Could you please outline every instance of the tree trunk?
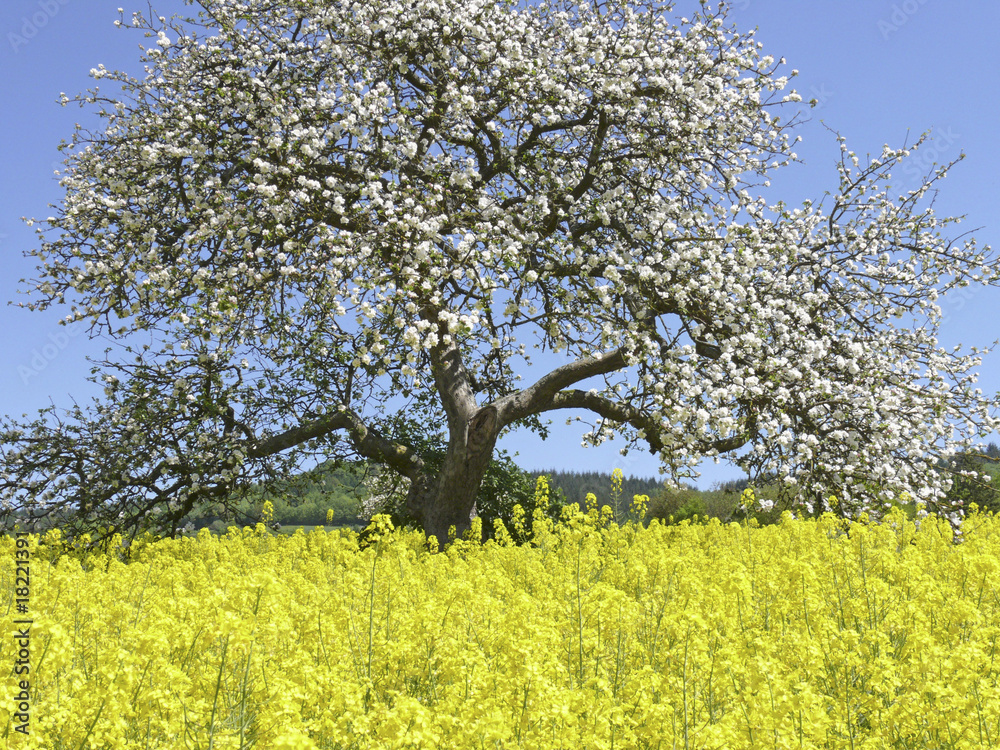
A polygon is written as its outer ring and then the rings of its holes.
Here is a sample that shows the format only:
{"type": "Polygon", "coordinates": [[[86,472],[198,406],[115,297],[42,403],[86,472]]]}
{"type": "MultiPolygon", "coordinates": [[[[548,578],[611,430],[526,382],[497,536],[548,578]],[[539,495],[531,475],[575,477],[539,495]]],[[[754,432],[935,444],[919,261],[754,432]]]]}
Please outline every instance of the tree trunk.
{"type": "Polygon", "coordinates": [[[476,411],[460,435],[452,435],[442,468],[437,476],[423,475],[412,483],[406,499],[407,511],[419,521],[426,534],[436,536],[441,548],[448,542],[450,527],[454,526],[457,539],[469,528],[476,509],[476,500],[483,478],[490,463],[498,434],[497,410],[490,405],[476,411]]]}

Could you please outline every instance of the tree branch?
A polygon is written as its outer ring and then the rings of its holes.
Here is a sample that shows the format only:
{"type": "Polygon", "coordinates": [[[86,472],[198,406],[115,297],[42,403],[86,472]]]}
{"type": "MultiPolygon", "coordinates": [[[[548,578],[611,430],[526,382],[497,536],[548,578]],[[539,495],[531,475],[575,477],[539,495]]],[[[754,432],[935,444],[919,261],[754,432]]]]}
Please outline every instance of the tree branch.
{"type": "Polygon", "coordinates": [[[448,418],[450,435],[460,436],[464,439],[465,430],[469,420],[477,408],[471,377],[462,360],[461,352],[457,344],[453,342],[446,345],[441,343],[430,350],[431,367],[437,390],[448,418]]]}
{"type": "Polygon", "coordinates": [[[553,399],[562,389],[591,377],[617,371],[627,366],[622,349],[618,349],[600,356],[580,359],[562,366],[543,376],[531,386],[519,392],[505,397],[496,403],[500,417],[500,425],[504,426],[513,422],[552,408],[553,399]]]}
{"type": "Polygon", "coordinates": [[[248,452],[249,458],[263,458],[342,429],[347,431],[351,444],[360,455],[389,466],[400,474],[413,479],[423,470],[423,462],[411,448],[391,440],[366,425],[358,414],[346,407],[343,411],[336,412],[270,437],[251,447],[248,452]]]}
{"type": "MultiPolygon", "coordinates": [[[[608,420],[630,425],[641,432],[643,438],[650,447],[650,452],[654,454],[660,453],[664,448],[660,435],[661,427],[651,416],[640,409],[629,405],[612,401],[596,393],[575,389],[557,393],[552,397],[550,405],[540,411],[573,408],[577,408],[589,410],[608,420]]],[[[750,441],[750,430],[745,430],[741,434],[713,441],[707,447],[720,453],[730,452],[738,449],[750,441]]]]}

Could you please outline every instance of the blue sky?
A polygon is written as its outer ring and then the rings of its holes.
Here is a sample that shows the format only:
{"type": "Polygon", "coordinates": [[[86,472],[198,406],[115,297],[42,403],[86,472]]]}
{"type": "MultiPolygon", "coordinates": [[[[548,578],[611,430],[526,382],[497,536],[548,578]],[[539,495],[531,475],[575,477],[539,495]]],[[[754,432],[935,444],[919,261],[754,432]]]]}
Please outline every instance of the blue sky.
{"type": "MultiPolygon", "coordinates": [[[[940,214],[961,214],[982,244],[1000,244],[1000,150],[996,141],[1000,116],[1000,47],[995,42],[995,30],[1000,27],[1000,4],[975,0],[733,0],[730,18],[742,31],[756,27],[766,53],[787,58],[788,68],[800,70],[794,85],[804,98],[820,100],[798,132],[805,140],[795,148],[806,164],[792,166],[774,179],[775,194],[791,204],[819,198],[836,184],[837,143],[824,124],[846,136],[849,147],[860,153],[878,153],[885,142],[897,147],[930,129],[932,139],[913,166],[899,171],[895,183],[902,188],[917,185],[917,175],[933,161],[944,162],[967,155],[943,183],[936,207],[940,214]]],[[[21,254],[35,246],[35,236],[19,217],[45,218],[62,196],[52,171],[60,167],[59,141],[71,137],[74,122],[97,124],[90,111],[56,105],[60,91],[72,95],[91,86],[87,72],[99,64],[140,74],[138,46],[146,42],[140,34],[114,28],[118,8],[147,11],[146,0],[4,0],[0,5],[0,137],[0,301],[18,300],[19,279],[34,276],[34,263],[21,254]]],[[[89,400],[95,390],[86,383],[88,354],[101,354],[106,344],[88,340],[86,332],[57,326],[60,310],[36,313],[0,304],[0,414],[30,414],[54,401],[58,407],[89,400]]],[[[529,434],[509,437],[502,445],[525,467],[609,471],[618,465],[628,474],[656,476],[657,464],[647,452],[621,457],[614,442],[599,449],[580,447],[580,427],[566,428],[557,420],[546,443],[529,434]]],[[[943,298],[942,345],[985,345],[1000,337],[1000,289],[985,288],[943,298]]],[[[988,394],[1000,390],[1000,355],[989,355],[981,370],[980,385],[988,394]]],[[[705,464],[700,486],[740,475],[738,468],[705,464]]],[[[168,16],[182,6],[179,0],[153,2],[160,14],[168,16]]],[[[679,2],[679,11],[695,4],[679,2]]]]}

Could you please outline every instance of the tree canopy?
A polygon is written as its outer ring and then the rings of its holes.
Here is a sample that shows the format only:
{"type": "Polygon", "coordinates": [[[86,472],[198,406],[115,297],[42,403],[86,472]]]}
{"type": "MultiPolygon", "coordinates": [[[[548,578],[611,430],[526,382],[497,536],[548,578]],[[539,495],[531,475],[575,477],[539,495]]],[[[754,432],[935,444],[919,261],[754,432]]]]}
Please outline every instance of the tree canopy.
{"type": "Polygon", "coordinates": [[[591,444],[615,434],[654,453],[679,481],[706,456],[727,455],[751,475],[776,476],[795,501],[818,509],[834,493],[841,513],[875,510],[905,491],[955,519],[934,462],[997,428],[997,401],[974,388],[980,352],[944,351],[937,343],[940,295],[957,286],[998,283],[997,256],[968,237],[945,238],[953,219],[936,217],[929,198],[944,170],[933,170],[917,190],[894,192],[889,171],[921,144],[860,158],[843,143],[833,186],[824,199],[794,208],[765,199],[769,174],[793,162],[795,94],[782,65],[727,22],[725,3],[679,19],[672,4],[649,0],[550,1],[480,0],[199,0],[198,17],[121,21],[156,40],[144,54],[145,78],[95,68],[91,76],[122,91],[63,98],[97,108],[106,128],[74,133],[61,182],[66,197],[40,230],[31,308],[70,304],[66,322],[117,342],[93,371],[105,394],[90,405],[46,409],[34,422],[3,422],[0,491],[8,514],[32,517],[71,507],[83,523],[123,532],[149,528],[169,532],[197,502],[238,498],[242,487],[288,475],[315,460],[368,459],[407,480],[406,510],[431,534],[466,529],[499,435],[518,428],[542,431],[553,412],[592,412],[591,444]],[[414,422],[446,440],[444,460],[428,462],[410,436],[414,422]],[[563,364],[533,376],[532,347],[560,353],[563,364]]]}

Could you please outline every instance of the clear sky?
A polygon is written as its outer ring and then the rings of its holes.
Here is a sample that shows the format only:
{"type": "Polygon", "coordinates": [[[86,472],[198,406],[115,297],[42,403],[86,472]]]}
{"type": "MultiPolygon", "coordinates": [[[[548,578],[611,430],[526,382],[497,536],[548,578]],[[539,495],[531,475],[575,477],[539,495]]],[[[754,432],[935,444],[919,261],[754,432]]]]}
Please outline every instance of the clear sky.
{"type": "MultiPolygon", "coordinates": [[[[805,140],[795,148],[806,164],[792,166],[774,180],[776,195],[794,206],[807,198],[817,199],[836,185],[837,143],[824,124],[847,137],[849,147],[860,153],[878,153],[885,142],[898,147],[930,129],[934,138],[912,167],[900,170],[894,183],[901,188],[915,187],[918,173],[935,161],[948,162],[963,153],[967,156],[944,181],[936,206],[940,214],[964,214],[982,244],[1000,244],[1000,151],[997,141],[1000,112],[1000,48],[994,37],[1000,25],[1000,4],[978,0],[733,0],[730,18],[742,31],[756,27],[766,53],[787,58],[788,68],[800,70],[794,84],[805,100],[819,99],[819,107],[805,111],[810,120],[798,130],[805,140]]],[[[71,136],[74,122],[98,124],[89,111],[55,104],[61,91],[73,96],[92,85],[87,72],[99,64],[140,74],[138,45],[151,44],[138,33],[114,28],[118,8],[147,11],[147,0],[4,0],[0,5],[0,262],[0,301],[18,300],[19,279],[34,276],[34,263],[21,254],[36,245],[34,234],[19,219],[23,216],[45,218],[62,197],[52,170],[61,168],[57,144],[71,136]]],[[[54,401],[58,407],[87,401],[96,391],[85,382],[89,369],[86,354],[101,354],[106,344],[88,340],[85,332],[57,326],[60,311],[35,313],[0,304],[0,414],[30,414],[54,401]]],[[[618,465],[628,474],[656,476],[657,464],[647,452],[621,457],[614,442],[598,449],[580,447],[580,427],[568,428],[555,421],[551,438],[543,443],[532,435],[511,436],[503,444],[523,467],[610,471],[618,465]]],[[[942,345],[986,345],[1000,337],[1000,289],[987,288],[943,298],[942,345]]],[[[984,362],[979,383],[988,394],[1000,390],[1000,355],[992,355],[984,362]]],[[[699,486],[741,475],[734,466],[705,464],[699,486]]],[[[179,0],[154,0],[154,7],[166,17],[183,6],[179,0]]],[[[694,1],[679,2],[678,11],[690,12],[694,1]]]]}

